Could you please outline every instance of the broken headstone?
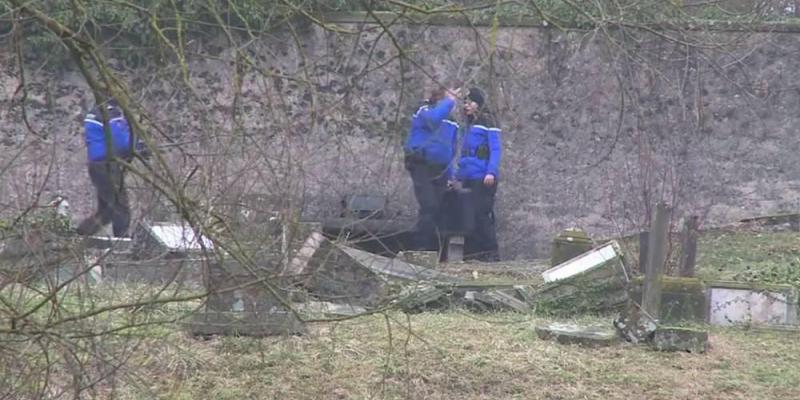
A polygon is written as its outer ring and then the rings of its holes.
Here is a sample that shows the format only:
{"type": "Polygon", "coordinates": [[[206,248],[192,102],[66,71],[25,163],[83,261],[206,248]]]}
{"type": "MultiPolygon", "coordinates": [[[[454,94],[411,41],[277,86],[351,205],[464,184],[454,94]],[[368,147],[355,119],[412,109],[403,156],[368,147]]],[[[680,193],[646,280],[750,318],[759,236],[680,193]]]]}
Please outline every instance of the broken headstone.
{"type": "Polygon", "coordinates": [[[657,324],[654,319],[644,314],[642,310],[636,305],[631,304],[617,319],[613,320],[613,324],[622,338],[632,343],[639,343],[651,341],[653,337],[654,333],[657,328],[657,324]]]}
{"type": "Polygon", "coordinates": [[[397,258],[411,264],[429,268],[436,268],[439,263],[439,254],[434,251],[403,251],[397,254],[397,258]]]}
{"type": "Polygon", "coordinates": [[[312,314],[322,314],[326,316],[354,316],[366,313],[367,311],[364,307],[348,304],[325,302],[310,301],[305,303],[296,303],[292,305],[298,312],[312,314]]]}
{"type": "Polygon", "coordinates": [[[439,288],[429,284],[421,284],[419,285],[406,286],[398,297],[396,304],[403,311],[409,313],[414,313],[423,311],[434,308],[440,308],[446,304],[448,293],[445,289],[439,288]]]}
{"type": "Polygon", "coordinates": [[[193,336],[223,335],[228,336],[248,336],[259,337],[279,335],[297,335],[306,333],[305,325],[298,319],[294,313],[288,310],[275,309],[264,312],[255,313],[210,311],[195,313],[188,322],[182,324],[193,336]]]}
{"type": "Polygon", "coordinates": [[[680,351],[694,353],[705,353],[708,348],[708,332],[685,328],[667,327],[661,327],[656,329],[653,337],[652,346],[659,351],[680,351]]]}
{"type": "Polygon", "coordinates": [[[209,239],[202,235],[198,236],[190,225],[166,222],[141,222],[134,235],[133,253],[137,259],[156,258],[174,258],[187,257],[193,255],[203,255],[214,249],[214,245],[209,239]]]}
{"type": "Polygon", "coordinates": [[[503,289],[492,289],[479,291],[475,290],[469,290],[464,293],[464,298],[466,305],[479,309],[481,311],[513,311],[525,313],[531,311],[531,306],[517,298],[513,290],[503,289]]]}
{"type": "Polygon", "coordinates": [[[622,255],[617,242],[613,241],[541,273],[546,285],[537,291],[535,304],[540,311],[563,314],[591,311],[606,311],[620,309],[627,303],[628,295],[626,288],[628,284],[628,276],[622,255]]]}
{"type": "Polygon", "coordinates": [[[615,329],[597,326],[582,326],[574,324],[554,323],[542,326],[537,326],[535,329],[538,337],[543,340],[553,340],[562,344],[577,344],[586,347],[603,347],[615,344],[620,340],[615,329]]]}

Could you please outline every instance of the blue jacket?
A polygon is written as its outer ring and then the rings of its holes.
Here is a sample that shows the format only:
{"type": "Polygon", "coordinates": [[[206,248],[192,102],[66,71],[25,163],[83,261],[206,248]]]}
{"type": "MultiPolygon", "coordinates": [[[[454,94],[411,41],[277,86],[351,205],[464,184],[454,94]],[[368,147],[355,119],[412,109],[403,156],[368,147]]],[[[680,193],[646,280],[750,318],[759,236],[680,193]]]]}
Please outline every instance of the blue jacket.
{"type": "Polygon", "coordinates": [[[468,126],[468,130],[463,140],[456,178],[460,180],[465,180],[482,179],[487,175],[492,175],[498,178],[502,151],[500,136],[501,131],[496,124],[492,122],[492,118],[480,118],[473,124],[468,126]]]}
{"type": "MultiPolygon", "coordinates": [[[[102,114],[99,108],[95,106],[86,116],[84,120],[85,138],[89,162],[95,162],[108,160],[106,138],[102,114]]],[[[111,147],[115,156],[122,158],[127,158],[131,156],[133,151],[131,132],[127,121],[119,108],[111,106],[107,110],[112,141],[111,147]]]]}
{"type": "Polygon", "coordinates": [[[407,152],[418,153],[431,163],[445,166],[449,166],[453,160],[457,134],[458,125],[454,122],[447,119],[456,102],[452,99],[444,98],[434,105],[426,104],[420,107],[412,117],[411,128],[404,148],[407,152]]]}

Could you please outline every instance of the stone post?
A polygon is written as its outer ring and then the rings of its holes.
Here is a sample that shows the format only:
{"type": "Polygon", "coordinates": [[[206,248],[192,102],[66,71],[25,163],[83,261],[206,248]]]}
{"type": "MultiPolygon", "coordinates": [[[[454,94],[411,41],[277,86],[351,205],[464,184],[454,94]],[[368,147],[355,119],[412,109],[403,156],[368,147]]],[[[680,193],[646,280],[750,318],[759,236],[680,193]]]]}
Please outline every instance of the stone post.
{"type": "Polygon", "coordinates": [[[654,213],[648,245],[648,256],[644,279],[642,306],[642,310],[651,318],[657,321],[659,318],[661,298],[661,279],[665,266],[667,250],[669,230],[670,209],[664,202],[659,202],[654,213]]]}
{"type": "Polygon", "coordinates": [[[694,277],[695,273],[698,233],[698,226],[699,216],[693,215],[686,219],[683,233],[681,251],[679,275],[683,277],[694,277]]]}

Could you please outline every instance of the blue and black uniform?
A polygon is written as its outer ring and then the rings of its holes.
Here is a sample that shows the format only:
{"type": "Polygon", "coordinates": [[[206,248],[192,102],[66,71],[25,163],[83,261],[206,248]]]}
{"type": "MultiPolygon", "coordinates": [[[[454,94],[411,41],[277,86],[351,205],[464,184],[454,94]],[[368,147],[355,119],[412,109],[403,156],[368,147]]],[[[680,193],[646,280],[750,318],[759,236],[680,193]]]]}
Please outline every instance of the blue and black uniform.
{"type": "Polygon", "coordinates": [[[428,102],[420,107],[413,115],[409,135],[404,147],[405,155],[405,165],[413,182],[415,196],[419,206],[418,218],[416,226],[415,248],[427,250],[438,250],[440,241],[438,236],[442,204],[448,180],[451,176],[451,166],[453,159],[458,125],[448,118],[455,104],[454,100],[447,97],[435,103],[428,102]]]}
{"type": "Polygon", "coordinates": [[[470,208],[474,213],[472,224],[467,224],[471,229],[465,239],[465,257],[478,259],[486,261],[494,261],[499,259],[495,225],[495,217],[493,209],[497,187],[499,180],[499,169],[502,152],[500,136],[501,130],[491,114],[481,113],[476,117],[470,117],[463,139],[456,177],[461,182],[464,189],[469,189],[470,208]],[[489,187],[484,184],[484,180],[487,175],[495,176],[495,183],[489,187]]]}
{"type": "Polygon", "coordinates": [[[119,237],[127,236],[130,222],[130,211],[127,194],[124,185],[124,174],[123,167],[119,161],[132,159],[134,151],[133,135],[126,119],[116,102],[112,100],[105,105],[105,118],[100,107],[96,106],[87,114],[84,120],[85,141],[87,148],[88,168],[90,179],[96,190],[98,204],[96,212],[80,224],[77,232],[82,235],[92,235],[109,222],[112,223],[114,236],[119,237]]]}

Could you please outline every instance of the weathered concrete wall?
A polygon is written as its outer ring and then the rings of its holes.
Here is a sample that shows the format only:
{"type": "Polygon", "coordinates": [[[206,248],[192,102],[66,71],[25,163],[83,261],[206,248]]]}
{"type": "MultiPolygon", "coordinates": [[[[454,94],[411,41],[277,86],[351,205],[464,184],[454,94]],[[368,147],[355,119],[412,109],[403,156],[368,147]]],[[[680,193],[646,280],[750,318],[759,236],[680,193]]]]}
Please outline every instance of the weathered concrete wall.
{"type": "MultiPolygon", "coordinates": [[[[460,80],[487,88],[502,125],[504,153],[497,209],[502,251],[506,257],[547,256],[550,238],[561,229],[577,225],[595,236],[610,236],[633,231],[647,224],[649,206],[661,198],[677,206],[680,211],[702,214],[706,224],[721,224],[751,215],[797,209],[800,169],[796,162],[799,91],[800,35],[784,33],[736,33],[696,34],[703,42],[721,45],[695,48],[654,36],[643,36],[638,44],[611,39],[600,32],[562,32],[541,28],[500,28],[496,34],[482,28],[410,25],[392,27],[392,38],[375,25],[342,24],[351,34],[330,32],[317,27],[271,34],[242,48],[253,60],[257,68],[235,67],[235,52],[226,41],[190,44],[189,81],[183,81],[178,66],[126,69],[123,62],[115,63],[152,116],[174,172],[185,177],[198,164],[191,181],[197,197],[215,204],[244,193],[265,193],[279,209],[301,204],[310,217],[338,207],[342,194],[373,190],[392,196],[391,208],[409,217],[415,213],[410,184],[401,163],[401,147],[409,117],[430,86],[431,79],[460,80]],[[392,40],[402,47],[404,60],[392,40]]],[[[0,133],[2,167],[16,157],[12,167],[0,174],[1,211],[20,210],[36,200],[35,193],[45,190],[41,203],[53,192],[66,193],[78,214],[85,215],[93,206],[92,190],[85,172],[80,119],[91,98],[80,75],[71,69],[53,73],[28,66],[28,98],[22,103],[15,58],[3,53],[0,74],[0,133]],[[32,128],[47,139],[39,140],[25,127],[22,104],[32,128]]],[[[154,198],[144,187],[135,191],[141,211],[151,206],[154,198]]]]}

